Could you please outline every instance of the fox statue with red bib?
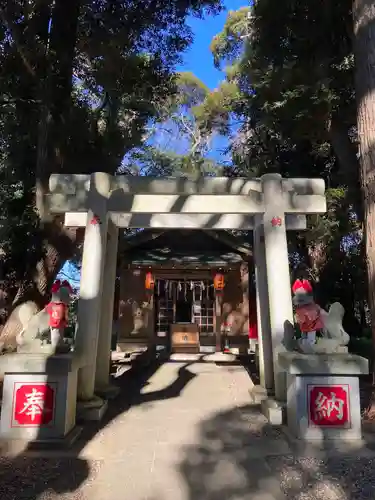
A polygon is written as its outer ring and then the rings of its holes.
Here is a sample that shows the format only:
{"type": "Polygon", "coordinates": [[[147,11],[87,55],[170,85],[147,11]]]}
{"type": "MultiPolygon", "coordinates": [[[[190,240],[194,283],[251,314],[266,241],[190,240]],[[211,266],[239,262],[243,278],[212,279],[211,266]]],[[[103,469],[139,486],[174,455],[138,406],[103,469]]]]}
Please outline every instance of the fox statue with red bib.
{"type": "Polygon", "coordinates": [[[68,282],[66,281],[61,282],[58,280],[52,285],[52,295],[50,303],[45,308],[49,316],[50,337],[49,342],[55,348],[63,342],[64,336],[64,331],[68,323],[68,309],[71,298],[72,290],[68,282]]]}
{"type": "Polygon", "coordinates": [[[331,305],[328,312],[315,303],[313,296],[313,290],[309,281],[305,279],[298,280],[293,285],[292,290],[294,295],[293,300],[293,304],[295,308],[295,317],[301,331],[302,337],[297,342],[296,349],[304,353],[322,353],[347,352],[347,345],[350,339],[349,335],[345,331],[343,327],[342,322],[344,315],[344,308],[340,303],[336,302],[331,305]],[[316,337],[317,331],[321,332],[321,338],[316,337]]]}
{"type": "Polygon", "coordinates": [[[26,310],[24,316],[20,318],[22,326],[22,329],[17,337],[17,352],[27,353],[42,353],[52,355],[58,353],[62,353],[69,352],[71,348],[64,343],[64,331],[67,325],[68,319],[68,307],[70,303],[72,290],[68,282],[58,280],[53,284],[51,301],[45,308],[35,314],[31,314],[26,310]]]}

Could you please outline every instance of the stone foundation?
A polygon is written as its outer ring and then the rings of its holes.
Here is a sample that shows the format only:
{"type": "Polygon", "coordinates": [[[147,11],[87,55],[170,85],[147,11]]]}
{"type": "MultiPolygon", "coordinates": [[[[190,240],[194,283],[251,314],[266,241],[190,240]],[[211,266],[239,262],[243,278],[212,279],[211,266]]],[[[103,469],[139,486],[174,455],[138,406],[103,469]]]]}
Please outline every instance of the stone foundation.
{"type": "Polygon", "coordinates": [[[368,374],[368,360],[359,356],[341,353],[318,355],[310,355],[288,352],[279,354],[279,365],[284,369],[287,375],[287,401],[286,408],[287,423],[289,430],[294,437],[308,441],[323,441],[327,440],[348,441],[358,440],[362,438],[360,401],[359,392],[359,376],[368,374]]]}
{"type": "Polygon", "coordinates": [[[0,431],[0,438],[10,440],[18,440],[32,444],[53,442],[55,445],[71,436],[73,431],[78,436],[74,430],[76,421],[77,380],[78,364],[73,355],[60,355],[47,357],[43,355],[27,354],[5,355],[0,361],[0,370],[5,372],[1,412],[0,431]]]}

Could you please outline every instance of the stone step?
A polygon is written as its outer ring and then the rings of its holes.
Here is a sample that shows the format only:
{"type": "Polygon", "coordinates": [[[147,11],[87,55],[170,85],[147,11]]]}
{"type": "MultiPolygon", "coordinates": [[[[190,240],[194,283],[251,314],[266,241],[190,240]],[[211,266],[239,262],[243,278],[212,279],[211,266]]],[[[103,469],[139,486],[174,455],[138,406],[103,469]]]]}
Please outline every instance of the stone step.
{"type": "Polygon", "coordinates": [[[258,405],[268,398],[267,390],[263,387],[260,385],[254,385],[249,391],[251,402],[258,405]]]}

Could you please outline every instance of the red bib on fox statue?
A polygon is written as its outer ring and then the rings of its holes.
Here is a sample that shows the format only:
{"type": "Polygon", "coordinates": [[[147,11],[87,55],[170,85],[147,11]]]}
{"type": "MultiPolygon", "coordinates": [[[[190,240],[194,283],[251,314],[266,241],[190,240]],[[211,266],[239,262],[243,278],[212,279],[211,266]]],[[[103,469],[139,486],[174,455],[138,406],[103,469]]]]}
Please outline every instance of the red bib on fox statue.
{"type": "Polygon", "coordinates": [[[55,346],[59,345],[62,341],[64,336],[64,331],[68,323],[68,308],[70,301],[72,291],[73,291],[69,283],[65,281],[56,280],[51,289],[52,297],[50,303],[46,306],[46,310],[49,316],[49,323],[51,335],[51,343],[55,346]]]}
{"type": "Polygon", "coordinates": [[[51,302],[46,306],[46,310],[49,315],[49,326],[52,328],[66,328],[67,324],[67,309],[68,309],[66,305],[62,303],[51,302]]]}

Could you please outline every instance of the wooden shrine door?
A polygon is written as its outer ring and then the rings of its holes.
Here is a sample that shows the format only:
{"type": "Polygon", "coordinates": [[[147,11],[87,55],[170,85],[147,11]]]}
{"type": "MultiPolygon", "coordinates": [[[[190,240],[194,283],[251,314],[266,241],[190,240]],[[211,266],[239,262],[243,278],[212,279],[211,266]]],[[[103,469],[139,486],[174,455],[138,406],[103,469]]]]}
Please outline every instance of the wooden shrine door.
{"type": "Polygon", "coordinates": [[[186,322],[195,323],[198,327],[202,350],[210,352],[215,350],[215,324],[216,320],[215,307],[215,294],[212,280],[208,279],[199,280],[186,278],[184,279],[157,279],[155,289],[155,329],[159,344],[168,346],[169,342],[169,338],[170,328],[173,323],[186,322]]]}

